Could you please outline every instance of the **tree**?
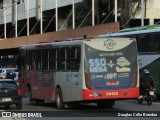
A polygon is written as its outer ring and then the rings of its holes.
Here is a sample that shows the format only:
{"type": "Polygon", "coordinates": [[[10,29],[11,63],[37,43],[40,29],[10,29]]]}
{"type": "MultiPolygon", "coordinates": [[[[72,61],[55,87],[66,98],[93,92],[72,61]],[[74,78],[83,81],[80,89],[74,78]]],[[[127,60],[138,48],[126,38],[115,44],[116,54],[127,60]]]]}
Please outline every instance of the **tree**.
{"type": "Polygon", "coordinates": [[[118,12],[120,20],[120,22],[121,26],[125,25],[125,27],[129,27],[129,23],[128,25],[130,19],[135,17],[136,14],[140,12],[141,8],[141,0],[118,0],[118,12]]]}

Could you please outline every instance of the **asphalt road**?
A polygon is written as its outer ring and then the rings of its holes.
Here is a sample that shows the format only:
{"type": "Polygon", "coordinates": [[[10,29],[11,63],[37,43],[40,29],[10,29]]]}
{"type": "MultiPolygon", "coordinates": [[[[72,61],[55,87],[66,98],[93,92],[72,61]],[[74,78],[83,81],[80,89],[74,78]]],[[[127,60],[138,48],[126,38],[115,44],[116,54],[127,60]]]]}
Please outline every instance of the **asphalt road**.
{"type": "Polygon", "coordinates": [[[23,106],[22,110],[16,110],[14,105],[10,106],[10,108],[9,109],[5,109],[3,105],[2,107],[1,105],[0,110],[4,112],[5,111],[10,112],[10,111],[14,112],[18,111],[17,112],[25,115],[25,112],[28,116],[28,113],[32,113],[29,115],[32,116],[31,114],[33,113],[37,114],[38,118],[32,118],[34,117],[26,118],[27,117],[21,118],[17,117],[13,118],[0,118],[0,120],[27,120],[43,120],[43,119],[48,120],[52,119],[67,120],[73,120],[77,119],[82,120],[89,120],[94,119],[99,120],[117,119],[118,117],[118,120],[123,119],[130,119],[128,120],[135,119],[135,120],[139,119],[143,120],[144,119],[149,119],[147,120],[153,119],[157,120],[160,118],[155,116],[158,115],[160,115],[160,102],[153,102],[153,104],[148,106],[146,102],[142,103],[144,104],[139,105],[136,100],[130,100],[116,101],[116,103],[114,107],[109,109],[104,109],[96,108],[98,107],[94,104],[82,104],[75,108],[62,110],[58,110],[55,105],[54,103],[49,102],[41,104],[35,105],[31,105],[28,100],[29,99],[24,98],[23,101],[23,106]]]}

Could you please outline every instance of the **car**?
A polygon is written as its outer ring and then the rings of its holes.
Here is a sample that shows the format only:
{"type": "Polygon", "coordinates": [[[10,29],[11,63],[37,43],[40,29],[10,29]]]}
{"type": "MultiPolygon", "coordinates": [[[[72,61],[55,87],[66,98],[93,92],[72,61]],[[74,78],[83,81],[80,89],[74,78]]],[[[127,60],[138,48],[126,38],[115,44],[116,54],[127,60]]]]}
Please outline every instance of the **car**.
{"type": "Polygon", "coordinates": [[[14,79],[13,77],[14,81],[18,84],[16,85],[19,85],[19,73],[17,68],[0,68],[0,78],[4,78],[2,79],[6,78],[5,79],[7,78],[7,74],[10,73],[14,74],[14,79]]]}
{"type": "Polygon", "coordinates": [[[22,109],[22,101],[21,90],[18,85],[17,85],[13,79],[0,79],[0,105],[5,105],[6,108],[9,108],[10,105],[14,104],[16,105],[16,109],[22,109]]]}

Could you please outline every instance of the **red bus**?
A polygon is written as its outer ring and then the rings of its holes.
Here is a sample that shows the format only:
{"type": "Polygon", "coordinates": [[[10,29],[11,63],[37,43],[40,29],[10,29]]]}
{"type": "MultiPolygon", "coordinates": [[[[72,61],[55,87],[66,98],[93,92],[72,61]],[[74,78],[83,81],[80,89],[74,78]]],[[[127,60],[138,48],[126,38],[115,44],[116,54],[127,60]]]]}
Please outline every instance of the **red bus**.
{"type": "Polygon", "coordinates": [[[62,109],[66,107],[66,105],[71,105],[72,103],[87,102],[92,102],[97,103],[97,106],[102,107],[113,107],[115,100],[124,99],[135,99],[139,97],[139,77],[138,68],[137,51],[136,40],[128,38],[91,38],[93,39],[76,40],[59,42],[45,43],[25,45],[21,46],[20,51],[18,62],[18,67],[20,71],[20,87],[22,90],[22,95],[29,98],[29,100],[33,103],[48,101],[56,102],[57,108],[62,109]]]}

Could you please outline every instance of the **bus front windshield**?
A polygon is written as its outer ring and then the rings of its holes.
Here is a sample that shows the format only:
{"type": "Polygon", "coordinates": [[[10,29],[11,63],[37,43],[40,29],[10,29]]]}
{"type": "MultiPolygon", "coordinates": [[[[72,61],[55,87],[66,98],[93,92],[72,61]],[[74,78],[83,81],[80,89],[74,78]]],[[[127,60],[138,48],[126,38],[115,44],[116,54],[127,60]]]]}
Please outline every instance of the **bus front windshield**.
{"type": "Polygon", "coordinates": [[[124,37],[119,40],[107,39],[103,41],[104,40],[98,40],[94,43],[90,42],[85,45],[85,70],[87,70],[90,76],[91,86],[92,89],[104,90],[105,89],[109,90],[116,89],[122,89],[131,87],[133,84],[133,80],[134,72],[137,67],[137,52],[136,43],[137,42],[129,40],[131,41],[124,40],[123,42],[124,37]]]}

